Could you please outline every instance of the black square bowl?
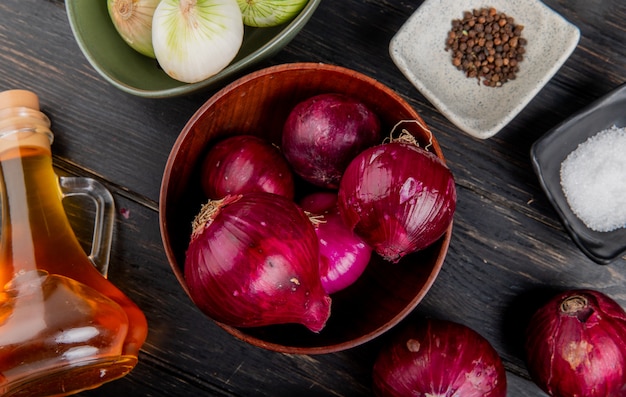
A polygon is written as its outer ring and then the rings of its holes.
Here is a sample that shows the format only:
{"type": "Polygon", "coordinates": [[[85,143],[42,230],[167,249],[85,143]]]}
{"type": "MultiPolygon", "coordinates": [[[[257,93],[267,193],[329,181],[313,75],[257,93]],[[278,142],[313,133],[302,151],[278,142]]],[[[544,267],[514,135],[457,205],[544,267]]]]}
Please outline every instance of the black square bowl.
{"type": "MultiPolygon", "coordinates": [[[[598,264],[608,264],[626,253],[626,227],[607,232],[598,232],[589,228],[574,214],[567,201],[560,183],[560,172],[561,164],[571,152],[590,137],[601,131],[609,128],[614,125],[619,128],[626,127],[626,84],[623,84],[570,117],[549,131],[533,144],[531,151],[531,158],[534,170],[538,177],[542,187],[550,201],[556,210],[573,240],[586,255],[598,264]]],[[[626,175],[623,181],[615,181],[621,183],[626,183],[626,175]]]]}

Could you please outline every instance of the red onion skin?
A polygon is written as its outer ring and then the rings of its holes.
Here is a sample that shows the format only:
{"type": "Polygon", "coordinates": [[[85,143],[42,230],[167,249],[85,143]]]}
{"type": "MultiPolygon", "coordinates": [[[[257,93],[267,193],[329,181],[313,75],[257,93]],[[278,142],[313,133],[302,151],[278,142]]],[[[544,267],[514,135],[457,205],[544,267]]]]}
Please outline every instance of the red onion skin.
{"type": "Polygon", "coordinates": [[[378,116],[362,102],[342,94],[328,93],[314,96],[298,103],[290,113],[284,125],[281,146],[284,154],[295,173],[299,175],[305,180],[319,187],[336,189],[346,166],[360,152],[366,148],[381,142],[380,123],[378,116]]]}
{"type": "Polygon", "coordinates": [[[187,251],[184,272],[190,295],[199,308],[216,321],[235,327],[253,327],[273,324],[294,323],[302,324],[314,332],[321,332],[330,314],[331,299],[322,288],[318,267],[318,240],[310,220],[294,202],[282,196],[264,192],[258,192],[226,198],[206,222],[196,227],[187,251]]]}
{"type": "Polygon", "coordinates": [[[397,262],[406,255],[423,249],[435,242],[444,234],[452,221],[456,206],[456,192],[454,180],[451,172],[441,159],[435,155],[411,143],[393,142],[376,146],[365,150],[354,159],[347,168],[342,179],[338,193],[338,205],[344,221],[382,257],[391,262],[397,262]]]}
{"type": "Polygon", "coordinates": [[[582,289],[567,291],[556,296],[534,313],[528,326],[525,346],[529,371],[535,383],[551,396],[559,397],[574,396],[594,397],[605,396],[626,396],[626,313],[619,304],[605,294],[592,290],[582,289]]]}
{"type": "Polygon", "coordinates": [[[406,323],[386,346],[382,348],[375,362],[373,370],[373,392],[378,397],[446,396],[473,397],[505,397],[507,388],[506,373],[500,357],[487,340],[469,327],[449,321],[430,319],[417,323],[406,323]]]}
{"type": "Polygon", "coordinates": [[[343,221],[337,207],[337,194],[330,192],[317,192],[309,195],[301,200],[300,205],[303,210],[321,217],[314,227],[319,240],[320,260],[319,266],[322,285],[327,293],[331,294],[349,287],[362,275],[370,261],[372,252],[372,248],[350,230],[343,221]]]}
{"type": "Polygon", "coordinates": [[[294,195],[294,180],[293,173],[285,158],[278,148],[262,138],[250,135],[240,135],[229,137],[216,143],[207,153],[203,160],[201,172],[201,182],[204,193],[210,199],[220,199],[228,195],[234,195],[252,192],[265,192],[278,194],[293,199],[294,195]]]}

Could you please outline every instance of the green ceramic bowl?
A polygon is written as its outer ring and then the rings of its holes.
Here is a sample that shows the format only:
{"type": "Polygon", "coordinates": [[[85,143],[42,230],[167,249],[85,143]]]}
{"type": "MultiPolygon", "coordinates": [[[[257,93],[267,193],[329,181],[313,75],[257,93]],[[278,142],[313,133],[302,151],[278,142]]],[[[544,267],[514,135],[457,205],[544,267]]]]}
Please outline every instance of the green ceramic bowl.
{"type": "Polygon", "coordinates": [[[160,68],[155,60],[140,54],[127,45],[118,34],[111,21],[107,9],[106,0],[65,0],[66,9],[73,34],[82,52],[93,67],[109,82],[121,90],[141,97],[160,98],[180,96],[225,84],[237,77],[237,74],[256,63],[273,55],[291,41],[310,19],[321,0],[310,0],[298,16],[288,23],[272,28],[246,28],[242,46],[237,56],[224,70],[208,79],[197,83],[189,84],[172,79],[160,68]]]}

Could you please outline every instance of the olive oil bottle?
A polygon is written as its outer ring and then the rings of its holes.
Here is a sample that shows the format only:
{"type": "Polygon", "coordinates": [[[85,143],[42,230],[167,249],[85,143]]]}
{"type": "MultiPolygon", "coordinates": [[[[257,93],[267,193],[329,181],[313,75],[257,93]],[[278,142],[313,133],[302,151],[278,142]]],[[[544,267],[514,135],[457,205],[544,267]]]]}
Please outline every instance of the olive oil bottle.
{"type": "Polygon", "coordinates": [[[1,396],[65,396],[96,387],[125,375],[136,366],[139,350],[146,339],[147,327],[145,316],[134,303],[99,272],[76,238],[64,210],[60,185],[52,166],[51,147],[53,136],[48,118],[40,111],[38,97],[30,91],[11,90],[0,93],[0,392],[1,396]]]}

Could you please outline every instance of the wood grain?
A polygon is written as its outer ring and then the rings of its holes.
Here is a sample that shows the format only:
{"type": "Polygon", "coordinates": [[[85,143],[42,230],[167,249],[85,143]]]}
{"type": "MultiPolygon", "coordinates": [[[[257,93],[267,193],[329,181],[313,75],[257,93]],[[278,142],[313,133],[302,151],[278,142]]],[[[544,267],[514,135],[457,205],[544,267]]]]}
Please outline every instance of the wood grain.
{"type": "MultiPolygon", "coordinates": [[[[626,258],[604,267],[583,256],[568,236],[541,189],[530,164],[529,151],[532,143],[556,124],[626,80],[626,3],[619,0],[548,0],[544,2],[582,30],[579,46],[555,76],[514,120],[495,136],[485,142],[466,136],[440,114],[400,73],[387,54],[390,39],[422,1],[324,0],[304,30],[282,51],[256,68],[291,62],[322,62],[347,67],[370,76],[395,90],[414,107],[434,132],[456,179],[459,198],[450,249],[438,279],[412,316],[434,316],[462,322],[485,336],[502,356],[508,371],[509,396],[545,396],[529,379],[522,349],[523,329],[532,310],[557,290],[580,287],[604,291],[626,307],[626,258]]],[[[123,379],[80,394],[86,396],[370,396],[371,365],[386,335],[362,346],[339,353],[314,356],[280,354],[253,347],[234,338],[202,315],[187,298],[167,263],[160,238],[157,208],[162,175],[173,143],[191,115],[215,92],[210,91],[182,98],[156,100],[133,97],[112,87],[90,66],[73,39],[62,0],[3,0],[0,4],[0,89],[27,88],[39,93],[43,110],[52,119],[55,136],[53,151],[58,172],[95,177],[113,191],[118,208],[110,280],[131,297],[145,312],[151,328],[136,369],[123,379]]],[[[91,231],[82,207],[67,204],[82,242],[89,242],[91,231]]]]}

